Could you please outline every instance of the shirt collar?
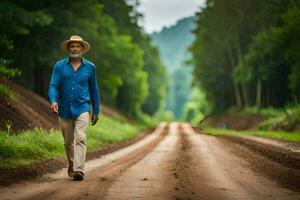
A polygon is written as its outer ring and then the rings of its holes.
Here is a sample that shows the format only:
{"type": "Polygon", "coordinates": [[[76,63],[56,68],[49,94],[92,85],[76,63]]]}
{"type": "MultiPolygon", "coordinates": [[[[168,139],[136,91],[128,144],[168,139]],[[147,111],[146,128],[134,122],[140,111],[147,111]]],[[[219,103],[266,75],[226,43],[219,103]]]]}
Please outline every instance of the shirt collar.
{"type": "MultiPolygon", "coordinates": [[[[83,65],[86,65],[87,63],[86,58],[85,60],[82,56],[81,58],[81,61],[83,65]]],[[[65,63],[70,63],[70,57],[69,57],[65,59],[65,63]]]]}
{"type": "Polygon", "coordinates": [[[87,63],[86,59],[84,59],[83,57],[81,58],[83,65],[86,65],[87,63]]]}

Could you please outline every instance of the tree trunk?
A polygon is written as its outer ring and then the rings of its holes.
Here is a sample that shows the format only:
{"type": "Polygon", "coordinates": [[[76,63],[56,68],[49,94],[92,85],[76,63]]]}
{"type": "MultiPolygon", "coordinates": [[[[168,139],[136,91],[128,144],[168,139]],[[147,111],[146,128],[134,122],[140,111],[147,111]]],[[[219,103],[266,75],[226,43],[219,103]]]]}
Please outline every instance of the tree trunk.
{"type": "Polygon", "coordinates": [[[257,80],[256,95],[256,107],[259,108],[261,107],[261,98],[262,92],[261,94],[262,88],[262,81],[260,78],[257,80]]]}
{"type": "Polygon", "coordinates": [[[242,92],[242,96],[244,100],[244,106],[249,106],[249,96],[247,88],[246,83],[242,83],[241,86],[242,92]]]}
{"type": "Polygon", "coordinates": [[[267,106],[271,106],[271,96],[270,85],[267,86],[266,99],[266,104],[267,106]]]}
{"type": "Polygon", "coordinates": [[[242,108],[242,101],[240,91],[237,83],[233,82],[234,92],[235,94],[236,104],[239,110],[242,108]]]}
{"type": "MultiPolygon", "coordinates": [[[[243,60],[243,56],[241,46],[239,37],[239,33],[237,31],[236,34],[236,45],[237,53],[238,63],[242,65],[243,67],[244,63],[243,60]]],[[[249,96],[246,82],[242,82],[241,85],[242,92],[242,96],[244,101],[244,105],[247,106],[249,105],[249,96]]]]}
{"type": "MultiPolygon", "coordinates": [[[[235,97],[236,103],[237,108],[240,109],[242,108],[242,101],[240,91],[237,83],[233,80],[232,81],[233,89],[235,97]]],[[[227,49],[229,61],[232,68],[233,69],[234,69],[236,65],[233,57],[231,48],[230,47],[227,49]]]]}

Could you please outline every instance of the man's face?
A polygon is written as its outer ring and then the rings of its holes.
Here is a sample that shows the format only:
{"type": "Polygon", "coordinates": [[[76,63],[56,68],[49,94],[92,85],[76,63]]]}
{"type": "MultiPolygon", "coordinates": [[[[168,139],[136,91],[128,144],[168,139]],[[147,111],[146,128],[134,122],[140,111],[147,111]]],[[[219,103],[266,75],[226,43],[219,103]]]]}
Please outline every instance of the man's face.
{"type": "Polygon", "coordinates": [[[72,42],[68,45],[69,49],[69,53],[70,57],[77,58],[77,57],[81,57],[82,53],[82,48],[83,50],[82,44],[78,42],[72,42]]]}

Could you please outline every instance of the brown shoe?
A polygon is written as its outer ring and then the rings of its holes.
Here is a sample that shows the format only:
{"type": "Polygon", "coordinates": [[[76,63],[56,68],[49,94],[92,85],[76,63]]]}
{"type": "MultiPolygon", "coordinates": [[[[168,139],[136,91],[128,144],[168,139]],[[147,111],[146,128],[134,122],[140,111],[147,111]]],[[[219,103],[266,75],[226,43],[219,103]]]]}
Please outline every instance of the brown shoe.
{"type": "Polygon", "coordinates": [[[84,180],[84,173],[79,171],[77,171],[74,173],[73,180],[76,181],[80,181],[84,180]]]}
{"type": "Polygon", "coordinates": [[[69,177],[73,177],[74,175],[74,173],[73,166],[69,166],[68,169],[68,171],[67,172],[69,177]]]}

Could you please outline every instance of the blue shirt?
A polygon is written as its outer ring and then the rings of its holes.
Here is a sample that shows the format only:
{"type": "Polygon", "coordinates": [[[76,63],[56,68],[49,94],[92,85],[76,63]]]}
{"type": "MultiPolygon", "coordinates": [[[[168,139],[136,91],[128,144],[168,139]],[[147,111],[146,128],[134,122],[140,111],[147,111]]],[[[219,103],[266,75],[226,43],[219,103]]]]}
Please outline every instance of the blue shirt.
{"type": "Polygon", "coordinates": [[[69,119],[74,119],[84,112],[89,112],[91,109],[92,104],[92,115],[99,115],[100,105],[99,101],[100,101],[98,85],[96,80],[95,65],[87,60],[82,58],[82,62],[78,69],[75,71],[72,66],[68,57],[64,59],[59,61],[55,64],[49,86],[48,94],[51,105],[54,101],[58,103],[58,110],[60,118],[69,119]]]}

